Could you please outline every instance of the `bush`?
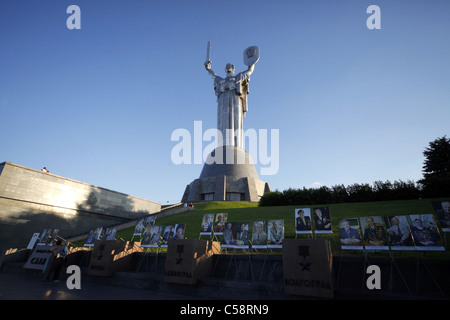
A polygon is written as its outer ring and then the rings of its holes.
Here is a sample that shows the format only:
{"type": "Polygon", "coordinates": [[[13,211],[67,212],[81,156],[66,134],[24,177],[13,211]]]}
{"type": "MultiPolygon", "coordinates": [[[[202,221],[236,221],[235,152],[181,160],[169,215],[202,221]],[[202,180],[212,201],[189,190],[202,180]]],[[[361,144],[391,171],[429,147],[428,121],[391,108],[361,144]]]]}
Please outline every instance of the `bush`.
{"type": "Polygon", "coordinates": [[[356,183],[346,187],[343,185],[336,185],[330,188],[325,186],[318,188],[306,188],[298,189],[290,188],[281,192],[278,190],[263,195],[259,202],[259,206],[272,206],[295,205],[299,204],[306,205],[358,202],[386,201],[391,200],[404,200],[419,199],[421,196],[421,189],[417,184],[409,180],[405,182],[400,180],[393,183],[389,181],[384,182],[380,181],[375,181],[373,185],[356,183]]]}

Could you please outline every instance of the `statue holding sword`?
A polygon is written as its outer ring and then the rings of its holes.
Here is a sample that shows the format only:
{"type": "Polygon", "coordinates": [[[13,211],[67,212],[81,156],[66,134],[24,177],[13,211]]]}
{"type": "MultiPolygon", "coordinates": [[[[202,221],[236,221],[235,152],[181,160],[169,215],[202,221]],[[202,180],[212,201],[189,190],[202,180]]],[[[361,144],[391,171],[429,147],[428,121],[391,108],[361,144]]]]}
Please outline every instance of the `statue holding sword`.
{"type": "Polygon", "coordinates": [[[244,50],[244,64],[248,66],[248,69],[235,75],[235,69],[232,63],[228,63],[225,68],[226,78],[219,77],[211,68],[211,61],[210,56],[211,48],[210,43],[208,41],[206,62],[203,64],[214,81],[214,88],[218,103],[217,116],[217,129],[222,133],[223,139],[223,145],[228,146],[234,146],[243,147],[243,119],[248,110],[247,99],[247,95],[249,92],[249,85],[250,77],[254,70],[254,66],[259,59],[259,47],[255,46],[250,47],[244,50]]]}

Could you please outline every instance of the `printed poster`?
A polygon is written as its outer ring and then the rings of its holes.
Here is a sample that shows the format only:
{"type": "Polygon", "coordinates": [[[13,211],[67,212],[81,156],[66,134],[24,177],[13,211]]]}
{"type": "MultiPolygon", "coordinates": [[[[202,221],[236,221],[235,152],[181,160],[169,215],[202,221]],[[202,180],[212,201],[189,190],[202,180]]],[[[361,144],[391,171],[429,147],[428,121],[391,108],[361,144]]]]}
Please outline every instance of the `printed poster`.
{"type": "Polygon", "coordinates": [[[247,249],[249,248],[250,241],[249,222],[227,222],[222,237],[223,238],[222,243],[222,247],[226,248],[247,249]]]}
{"type": "Polygon", "coordinates": [[[329,207],[320,207],[316,208],[313,208],[313,216],[315,231],[316,234],[323,234],[332,233],[332,227],[330,213],[329,207]]]}
{"type": "Polygon", "coordinates": [[[409,219],[411,232],[414,242],[416,246],[416,250],[423,251],[445,251],[443,244],[442,239],[432,214],[420,214],[416,215],[409,215],[409,219]]]}
{"type": "Polygon", "coordinates": [[[116,232],[117,232],[117,228],[115,227],[109,227],[111,228],[106,228],[104,233],[102,237],[102,240],[114,240],[116,232]]]}
{"type": "Polygon", "coordinates": [[[268,239],[267,232],[267,222],[265,221],[255,221],[254,223],[253,221],[252,232],[252,241],[251,239],[252,248],[257,249],[263,249],[267,248],[268,239]]]}
{"type": "Polygon", "coordinates": [[[161,248],[166,248],[168,245],[169,240],[172,240],[175,236],[175,226],[173,225],[169,225],[164,227],[163,236],[161,242],[161,248]]]}
{"type": "Polygon", "coordinates": [[[408,251],[415,250],[415,245],[412,236],[407,216],[401,215],[394,215],[390,216],[383,216],[384,223],[386,227],[386,231],[391,250],[396,251],[402,251],[400,250],[408,251]]]}
{"type": "Polygon", "coordinates": [[[150,225],[146,227],[141,240],[141,247],[157,248],[161,239],[161,235],[163,228],[163,226],[159,225],[150,225]]]}
{"type": "Polygon", "coordinates": [[[185,229],[186,224],[175,224],[175,232],[174,239],[176,239],[180,240],[184,239],[185,229]]]}
{"type": "Polygon", "coordinates": [[[97,227],[99,228],[92,229],[89,233],[86,241],[84,245],[85,246],[94,246],[94,242],[97,240],[99,240],[102,233],[103,227],[97,227]]]}
{"type": "Polygon", "coordinates": [[[296,234],[312,234],[312,229],[311,212],[310,208],[298,208],[300,209],[295,209],[295,224],[296,234]]]}
{"type": "Polygon", "coordinates": [[[214,214],[205,214],[202,219],[202,222],[200,231],[200,235],[211,235],[213,224],[214,218],[214,214]]]}
{"type": "Polygon", "coordinates": [[[214,227],[214,234],[217,235],[223,235],[223,231],[225,230],[226,223],[227,221],[228,213],[217,213],[215,218],[214,227]]]}
{"type": "Polygon", "coordinates": [[[268,223],[268,248],[282,248],[282,244],[284,239],[284,220],[269,220],[268,223]]]}
{"type": "Polygon", "coordinates": [[[133,235],[134,236],[141,236],[145,228],[144,221],[145,223],[145,219],[143,218],[136,222],[135,229],[133,235]]]}
{"type": "Polygon", "coordinates": [[[442,232],[450,232],[450,200],[446,200],[442,201],[433,201],[431,202],[437,219],[441,228],[442,232]]]}
{"type": "Polygon", "coordinates": [[[366,249],[375,250],[389,250],[388,240],[385,227],[383,221],[382,217],[378,216],[368,216],[366,217],[361,217],[359,218],[363,236],[364,245],[366,249]]]}
{"type": "Polygon", "coordinates": [[[339,233],[341,245],[341,249],[346,250],[363,250],[363,243],[360,229],[359,220],[358,218],[345,218],[339,220],[339,233]]]}

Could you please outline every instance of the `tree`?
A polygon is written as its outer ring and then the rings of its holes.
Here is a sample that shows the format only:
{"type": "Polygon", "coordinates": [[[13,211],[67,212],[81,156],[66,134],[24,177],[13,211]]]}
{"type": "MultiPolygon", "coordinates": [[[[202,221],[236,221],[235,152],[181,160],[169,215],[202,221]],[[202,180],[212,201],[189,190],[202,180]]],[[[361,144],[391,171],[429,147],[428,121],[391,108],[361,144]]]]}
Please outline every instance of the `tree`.
{"type": "Polygon", "coordinates": [[[422,184],[424,196],[429,197],[443,197],[450,196],[450,140],[444,136],[429,143],[429,147],[424,150],[423,154],[426,158],[423,167],[423,172],[424,178],[418,181],[422,184]]]}

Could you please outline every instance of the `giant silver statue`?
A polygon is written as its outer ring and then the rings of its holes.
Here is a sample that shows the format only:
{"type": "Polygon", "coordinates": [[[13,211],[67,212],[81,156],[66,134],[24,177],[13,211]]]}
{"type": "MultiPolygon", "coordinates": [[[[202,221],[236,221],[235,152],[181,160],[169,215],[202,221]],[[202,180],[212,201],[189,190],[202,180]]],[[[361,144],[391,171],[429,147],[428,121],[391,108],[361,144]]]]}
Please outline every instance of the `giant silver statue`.
{"type": "Polygon", "coordinates": [[[226,78],[219,77],[211,68],[210,51],[210,42],[208,42],[207,53],[207,58],[204,64],[206,69],[214,80],[214,88],[218,103],[217,116],[217,128],[222,134],[224,146],[235,146],[243,148],[243,119],[248,110],[247,99],[247,95],[249,92],[249,85],[250,77],[254,70],[254,66],[259,59],[259,47],[255,46],[250,47],[244,50],[244,62],[248,67],[248,69],[235,75],[235,69],[232,63],[228,63],[225,68],[226,78]]]}

